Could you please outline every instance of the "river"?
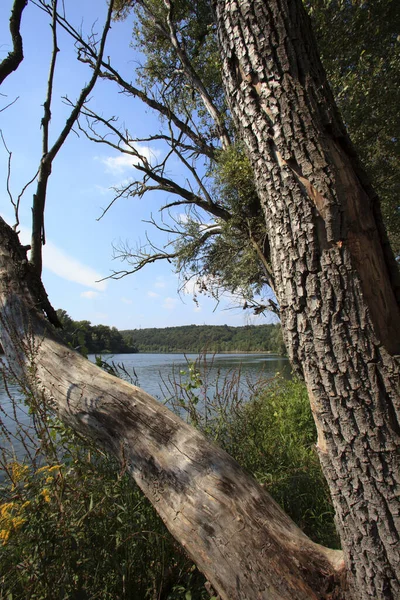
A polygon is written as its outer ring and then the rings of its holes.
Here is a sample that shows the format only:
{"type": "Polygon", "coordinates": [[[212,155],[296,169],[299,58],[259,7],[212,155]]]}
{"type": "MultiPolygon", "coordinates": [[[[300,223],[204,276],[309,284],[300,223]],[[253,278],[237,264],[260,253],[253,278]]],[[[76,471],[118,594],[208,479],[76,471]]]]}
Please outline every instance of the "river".
{"type": "MultiPolygon", "coordinates": [[[[196,354],[158,354],[138,353],[132,354],[102,355],[102,359],[110,363],[123,364],[127,374],[137,378],[137,385],[159,400],[168,404],[169,398],[175,394],[180,385],[184,385],[189,381],[188,368],[188,363],[196,361],[203,387],[199,392],[199,396],[207,394],[209,398],[214,395],[216,389],[221,390],[225,380],[225,385],[231,383],[235,385],[244,399],[250,395],[249,389],[260,379],[268,380],[273,378],[278,372],[285,377],[290,377],[290,366],[287,359],[276,355],[264,354],[219,354],[203,356],[196,354]],[[236,374],[240,368],[241,374],[240,381],[238,384],[236,374]]],[[[19,424],[29,428],[30,418],[28,411],[21,400],[21,393],[16,385],[9,383],[7,392],[3,378],[0,377],[0,422],[11,432],[15,431],[19,424]],[[13,397],[15,401],[11,401],[9,395],[13,397]]],[[[0,447],[7,445],[7,438],[0,429],[0,447]]],[[[17,455],[21,454],[20,444],[16,444],[15,449],[17,455]]],[[[95,355],[89,355],[90,360],[95,361],[95,355]]]]}
{"type": "MultiPolygon", "coordinates": [[[[195,354],[157,354],[139,353],[137,354],[103,355],[103,359],[108,362],[123,363],[128,372],[135,371],[139,386],[147,392],[161,401],[167,400],[169,396],[169,389],[173,381],[181,379],[183,384],[187,380],[188,362],[196,361],[202,380],[205,380],[209,388],[214,388],[217,380],[221,381],[225,378],[233,375],[234,370],[241,369],[242,389],[248,388],[248,383],[255,383],[260,376],[267,379],[274,377],[278,371],[286,377],[290,375],[290,366],[287,359],[276,355],[264,354],[216,354],[207,356],[195,354]]],[[[95,361],[94,355],[90,355],[89,359],[95,361]]]]}

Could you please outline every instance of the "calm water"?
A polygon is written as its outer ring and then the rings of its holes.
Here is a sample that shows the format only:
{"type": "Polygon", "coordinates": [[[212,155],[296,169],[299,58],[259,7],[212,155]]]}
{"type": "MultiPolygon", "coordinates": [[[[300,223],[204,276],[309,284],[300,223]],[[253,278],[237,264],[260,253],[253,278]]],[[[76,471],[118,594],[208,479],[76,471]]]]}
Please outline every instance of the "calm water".
{"type": "MultiPolygon", "coordinates": [[[[138,385],[147,392],[161,401],[165,401],[169,397],[169,393],[173,380],[186,382],[188,377],[180,372],[184,371],[186,375],[188,371],[188,362],[196,362],[203,381],[207,381],[208,387],[214,388],[218,378],[221,382],[225,377],[231,377],[237,369],[241,370],[242,389],[246,389],[260,377],[271,378],[278,372],[286,377],[290,377],[290,366],[288,360],[277,355],[259,354],[219,354],[203,356],[196,354],[139,354],[103,355],[103,359],[109,363],[113,362],[117,364],[122,363],[130,375],[135,371],[138,381],[138,385]]],[[[88,359],[95,360],[94,355],[90,355],[88,359]]]]}
{"type": "MultiPolygon", "coordinates": [[[[103,355],[103,359],[110,363],[123,364],[128,374],[137,376],[137,385],[159,400],[168,404],[168,398],[174,394],[174,381],[183,384],[188,380],[188,361],[196,361],[201,374],[201,379],[207,385],[206,393],[211,398],[217,389],[221,389],[224,379],[228,381],[233,380],[238,369],[241,371],[240,390],[244,397],[249,396],[249,390],[260,378],[269,379],[275,376],[278,372],[286,377],[290,377],[290,366],[287,359],[275,355],[261,354],[218,354],[199,357],[199,354],[139,354],[103,355]]],[[[17,401],[16,405],[11,402],[2,378],[0,378],[0,423],[4,424],[10,432],[14,432],[20,423],[25,427],[29,427],[30,417],[24,405],[18,401],[21,396],[17,386],[8,383],[9,392],[17,401]]],[[[24,452],[21,446],[18,442],[15,446],[15,450],[18,456],[24,452]]],[[[0,433],[0,446],[8,445],[3,433],[0,433]]],[[[95,361],[95,356],[90,354],[89,359],[95,361]]]]}

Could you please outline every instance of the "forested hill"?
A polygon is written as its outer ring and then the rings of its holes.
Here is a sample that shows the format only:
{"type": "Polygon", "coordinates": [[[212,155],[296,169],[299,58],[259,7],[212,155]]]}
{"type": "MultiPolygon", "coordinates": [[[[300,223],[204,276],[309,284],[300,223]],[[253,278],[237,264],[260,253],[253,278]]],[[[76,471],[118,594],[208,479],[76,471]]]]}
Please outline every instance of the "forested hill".
{"type": "Polygon", "coordinates": [[[215,352],[235,351],[244,352],[264,352],[268,351],[284,355],[285,351],[280,325],[267,325],[234,327],[228,326],[190,325],[177,327],[136,329],[121,331],[123,337],[128,346],[137,348],[138,352],[200,352],[204,351],[215,352]]]}
{"type": "MultiPolygon", "coordinates": [[[[103,325],[93,325],[88,321],[75,321],[63,310],[59,309],[57,313],[64,328],[59,333],[68,345],[86,355],[90,353],[99,354],[110,353],[114,354],[144,352],[164,353],[173,352],[271,352],[283,355],[287,353],[283,341],[280,325],[268,325],[233,327],[229,326],[192,325],[186,326],[162,328],[153,328],[119,331],[114,327],[110,327],[103,325]]],[[[0,344],[0,355],[2,349],[0,344]]]]}

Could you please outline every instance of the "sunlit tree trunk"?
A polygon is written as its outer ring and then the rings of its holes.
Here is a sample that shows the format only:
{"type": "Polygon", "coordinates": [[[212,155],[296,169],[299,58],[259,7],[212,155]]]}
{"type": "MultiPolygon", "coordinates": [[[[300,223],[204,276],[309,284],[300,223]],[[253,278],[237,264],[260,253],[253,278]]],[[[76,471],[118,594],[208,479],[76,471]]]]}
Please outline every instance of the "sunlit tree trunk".
{"type": "Polygon", "coordinates": [[[353,598],[398,600],[400,596],[399,497],[400,461],[399,449],[400,423],[399,369],[400,339],[399,284],[398,272],[383,230],[378,201],[361,168],[337,111],[320,62],[308,18],[300,0],[214,0],[226,90],[231,111],[252,163],[260,199],[264,209],[271,252],[271,258],[285,339],[292,364],[305,378],[318,431],[318,450],[336,510],[338,526],[345,554],[353,598]]]}
{"type": "Polygon", "coordinates": [[[341,585],[343,569],[342,552],[324,548],[310,541],[263,489],[225,452],[206,440],[204,436],[142,390],[106,373],[58,340],[47,320],[40,313],[44,310],[50,318],[54,318],[35,268],[27,262],[25,251],[20,245],[16,233],[0,218],[0,338],[10,365],[16,376],[52,405],[64,422],[83,434],[93,438],[116,457],[149,499],[173,535],[182,545],[224,600],[345,600],[341,585]]]}

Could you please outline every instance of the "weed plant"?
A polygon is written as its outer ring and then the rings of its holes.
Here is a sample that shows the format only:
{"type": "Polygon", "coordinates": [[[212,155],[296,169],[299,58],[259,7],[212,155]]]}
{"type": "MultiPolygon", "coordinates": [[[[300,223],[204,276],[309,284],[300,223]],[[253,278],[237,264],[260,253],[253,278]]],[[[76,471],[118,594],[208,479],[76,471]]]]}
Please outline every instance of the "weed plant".
{"type": "MultiPolygon", "coordinates": [[[[45,403],[24,386],[24,407],[9,391],[14,423],[4,418],[0,422],[1,447],[0,522],[0,600],[31,599],[70,599],[199,600],[211,597],[204,586],[204,579],[165,528],[154,509],[131,479],[113,459],[63,425],[45,403]],[[30,427],[20,422],[21,410],[30,413],[30,427]],[[25,451],[17,457],[12,449],[14,442],[25,451]]],[[[241,384],[240,372],[233,372],[211,384],[208,380],[210,365],[204,358],[197,363],[188,363],[187,369],[168,381],[172,407],[223,447],[267,489],[308,535],[318,542],[334,547],[338,545],[333,523],[333,512],[314,446],[316,435],[304,386],[297,381],[286,381],[278,377],[271,381],[261,380],[244,388],[241,384]]]]}
{"type": "Polygon", "coordinates": [[[317,435],[305,384],[297,379],[286,380],[279,373],[272,379],[265,379],[261,374],[257,382],[248,381],[246,386],[242,385],[240,370],[232,371],[224,379],[218,378],[209,395],[205,383],[210,369],[209,365],[202,359],[196,363],[188,362],[188,369],[182,374],[186,379],[175,380],[171,400],[175,410],[186,415],[186,419],[223,448],[264,487],[306,534],[316,542],[331,548],[340,548],[340,543],[334,523],[334,513],[327,484],[322,472],[316,449],[317,435]]]}

